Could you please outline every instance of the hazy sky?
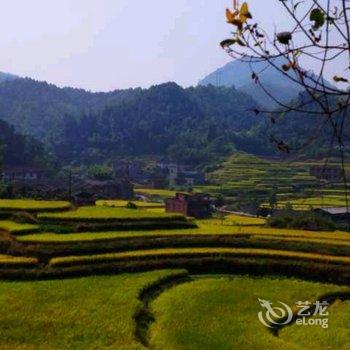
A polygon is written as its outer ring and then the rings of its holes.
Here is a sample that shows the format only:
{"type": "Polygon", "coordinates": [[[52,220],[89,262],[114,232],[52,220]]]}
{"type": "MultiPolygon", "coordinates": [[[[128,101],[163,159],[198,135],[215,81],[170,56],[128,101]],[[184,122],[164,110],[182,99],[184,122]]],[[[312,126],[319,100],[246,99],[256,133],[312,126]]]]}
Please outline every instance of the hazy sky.
{"type": "MultiPolygon", "coordinates": [[[[175,81],[184,86],[195,85],[203,76],[229,61],[229,59],[217,43],[229,35],[230,28],[225,22],[224,12],[226,7],[232,6],[232,0],[10,0],[0,0],[1,5],[0,18],[0,70],[51,82],[60,86],[80,87],[94,91],[141,86],[143,87],[167,81],[175,81]]],[[[253,14],[268,25],[276,24],[281,29],[289,23],[279,10],[280,6],[277,0],[250,0],[253,14]]]]}

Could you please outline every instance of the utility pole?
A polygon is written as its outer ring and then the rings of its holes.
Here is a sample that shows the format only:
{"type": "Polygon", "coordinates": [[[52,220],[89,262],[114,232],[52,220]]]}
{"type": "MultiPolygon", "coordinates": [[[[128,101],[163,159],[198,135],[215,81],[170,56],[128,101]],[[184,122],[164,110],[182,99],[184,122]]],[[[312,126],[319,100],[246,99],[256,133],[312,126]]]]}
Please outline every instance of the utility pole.
{"type": "Polygon", "coordinates": [[[68,198],[70,202],[72,199],[72,170],[73,169],[69,168],[69,172],[68,185],[68,198]]]}

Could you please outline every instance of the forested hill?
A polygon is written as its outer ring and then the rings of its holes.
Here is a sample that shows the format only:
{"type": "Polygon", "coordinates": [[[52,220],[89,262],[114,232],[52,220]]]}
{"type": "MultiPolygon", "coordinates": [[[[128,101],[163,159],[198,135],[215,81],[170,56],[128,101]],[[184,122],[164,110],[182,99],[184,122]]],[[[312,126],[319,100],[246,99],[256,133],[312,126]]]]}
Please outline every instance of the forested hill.
{"type": "Polygon", "coordinates": [[[249,111],[257,105],[248,95],[237,93],[236,89],[205,87],[184,89],[174,83],[167,83],[148,89],[128,100],[106,108],[101,112],[94,115],[85,115],[81,118],[77,119],[66,117],[58,135],[54,137],[54,153],[61,159],[71,162],[78,158],[84,163],[95,162],[120,156],[141,156],[150,154],[164,156],[181,162],[202,163],[212,162],[216,158],[224,155],[234,148],[233,133],[249,130],[256,121],[254,114],[249,111]]]}
{"type": "Polygon", "coordinates": [[[50,165],[51,159],[46,152],[42,144],[30,136],[24,136],[15,132],[14,128],[3,121],[0,121],[0,147],[1,151],[0,156],[0,166],[32,166],[49,167],[50,165]]]}
{"type": "Polygon", "coordinates": [[[50,131],[60,125],[65,116],[76,118],[85,113],[95,113],[110,104],[115,104],[130,97],[139,93],[141,89],[118,90],[106,93],[93,93],[82,89],[66,88],[60,88],[52,84],[41,82],[28,78],[6,79],[1,79],[5,75],[1,72],[0,76],[0,118],[15,126],[17,131],[24,134],[29,134],[45,141],[49,137],[50,131]]]}
{"type": "MultiPolygon", "coordinates": [[[[197,164],[209,164],[214,163],[234,150],[239,150],[258,155],[272,155],[276,150],[269,142],[272,133],[279,140],[284,140],[297,148],[307,140],[319,124],[319,120],[307,118],[297,115],[290,115],[286,118],[275,116],[276,122],[273,126],[265,115],[253,113],[254,108],[260,108],[251,96],[232,87],[197,86],[185,89],[174,83],[167,83],[144,89],[119,90],[108,93],[93,93],[82,90],[69,88],[59,88],[53,85],[28,79],[17,79],[0,83],[0,117],[15,127],[18,133],[32,136],[45,145],[46,150],[50,153],[62,164],[83,164],[101,163],[122,157],[157,155],[181,162],[197,164]]],[[[305,152],[313,155],[323,151],[325,143],[322,138],[320,143],[308,146],[305,152]]],[[[31,140],[30,146],[36,142],[31,140]]],[[[18,152],[12,158],[19,156],[18,152]]]]}
{"type": "Polygon", "coordinates": [[[81,163],[100,162],[121,156],[156,154],[167,156],[180,161],[197,162],[207,162],[228,153],[235,145],[234,134],[249,130],[259,120],[251,111],[257,104],[251,97],[232,88],[199,87],[184,89],[174,83],[168,83],[145,89],[120,90],[109,93],[95,93],[69,88],[62,89],[55,86],[29,79],[17,79],[0,84],[0,117],[15,126],[17,130],[24,134],[29,134],[42,141],[46,146],[62,163],[72,162],[81,163]]]}

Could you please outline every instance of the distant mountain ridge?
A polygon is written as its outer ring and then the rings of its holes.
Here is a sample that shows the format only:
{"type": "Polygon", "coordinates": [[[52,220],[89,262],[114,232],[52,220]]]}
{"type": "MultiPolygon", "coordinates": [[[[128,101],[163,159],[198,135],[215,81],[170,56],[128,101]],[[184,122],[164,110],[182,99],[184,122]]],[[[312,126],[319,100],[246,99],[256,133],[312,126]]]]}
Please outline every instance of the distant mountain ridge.
{"type": "MultiPolygon", "coordinates": [[[[275,131],[271,130],[264,117],[255,114],[253,110],[261,107],[256,101],[258,94],[252,92],[254,86],[244,85],[245,80],[237,75],[239,89],[232,87],[216,87],[209,83],[186,89],[172,82],[153,86],[147,89],[140,88],[121,90],[104,93],[93,93],[82,89],[64,88],[27,78],[5,79],[0,85],[0,118],[14,127],[17,134],[28,135],[43,144],[48,152],[62,165],[70,165],[109,163],[123,157],[139,157],[153,155],[164,157],[180,163],[212,165],[235,150],[239,150],[258,155],[275,155],[275,148],[269,143],[271,132],[278,133],[278,139],[288,140],[288,137],[303,143],[317,125],[318,120],[309,121],[300,116],[296,115],[283,121],[276,117],[275,131]]],[[[274,81],[277,90],[286,96],[292,90],[288,87],[281,88],[283,82],[274,81]]],[[[317,153],[322,147],[322,143],[307,151],[317,153]]]]}
{"type": "Polygon", "coordinates": [[[19,78],[19,76],[12,74],[8,73],[0,72],[0,83],[8,81],[11,81],[19,78]]]}
{"type": "Polygon", "coordinates": [[[0,118],[14,126],[19,133],[32,136],[45,144],[46,148],[63,163],[99,163],[113,159],[119,156],[127,156],[153,154],[170,157],[175,160],[186,162],[208,162],[226,153],[235,147],[232,134],[249,130],[255,123],[253,109],[258,106],[250,96],[233,88],[199,87],[183,88],[174,83],[165,83],[146,89],[139,88],[102,93],[92,93],[81,89],[63,88],[44,82],[39,82],[26,77],[0,83],[0,118]]]}
{"type": "MultiPolygon", "coordinates": [[[[252,78],[252,69],[259,77],[260,82],[272,96],[281,102],[287,103],[296,98],[299,93],[303,92],[303,88],[298,84],[287,77],[266,62],[258,62],[250,64],[246,62],[235,60],[216,70],[208,75],[199,82],[199,85],[205,85],[224,86],[229,87],[233,86],[237,89],[250,95],[262,106],[270,108],[276,107],[277,105],[273,99],[269,97],[259,85],[255,84],[252,78]]],[[[282,57],[273,62],[280,67],[286,62],[282,57]]],[[[295,73],[289,72],[287,73],[291,75],[295,73]]]]}

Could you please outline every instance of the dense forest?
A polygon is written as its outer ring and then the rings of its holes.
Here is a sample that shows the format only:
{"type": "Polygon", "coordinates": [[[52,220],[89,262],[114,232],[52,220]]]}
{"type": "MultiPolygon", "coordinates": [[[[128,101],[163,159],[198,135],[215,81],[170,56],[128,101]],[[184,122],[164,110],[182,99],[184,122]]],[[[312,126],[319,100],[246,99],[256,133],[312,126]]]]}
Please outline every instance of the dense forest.
{"type": "MultiPolygon", "coordinates": [[[[292,144],[304,142],[319,120],[308,120],[297,115],[286,118],[277,118],[272,125],[269,118],[256,112],[260,107],[250,95],[233,87],[216,87],[212,85],[183,88],[174,83],[167,83],[144,89],[117,90],[109,93],[94,93],[79,89],[63,88],[30,79],[14,78],[0,81],[0,118],[14,126],[17,134],[10,128],[6,129],[4,141],[7,162],[27,162],[16,158],[32,154],[32,158],[46,159],[43,154],[43,144],[47,152],[61,164],[90,164],[107,162],[122,157],[156,155],[184,163],[201,164],[213,164],[234,150],[240,150],[259,155],[273,155],[276,151],[274,145],[268,141],[273,135],[292,144]],[[18,144],[26,149],[22,152],[8,152],[15,146],[10,133],[21,139],[20,133],[26,136],[18,144]]],[[[311,155],[321,154],[324,150],[322,141],[310,145],[304,152],[311,155]]]]}
{"type": "Polygon", "coordinates": [[[42,143],[29,136],[24,136],[15,132],[14,127],[1,120],[0,123],[0,140],[1,154],[0,161],[2,166],[46,166],[51,164],[53,160],[46,152],[42,143]]]}
{"type": "Polygon", "coordinates": [[[30,135],[43,142],[48,150],[62,163],[90,163],[101,162],[122,156],[157,154],[185,162],[209,162],[218,156],[226,154],[235,147],[232,135],[249,129],[257,122],[252,111],[257,105],[251,97],[232,88],[199,87],[184,89],[174,83],[168,83],[146,89],[135,89],[115,91],[110,93],[94,93],[69,88],[61,89],[49,84],[27,79],[17,79],[0,84],[0,117],[15,126],[19,132],[30,135]]]}

